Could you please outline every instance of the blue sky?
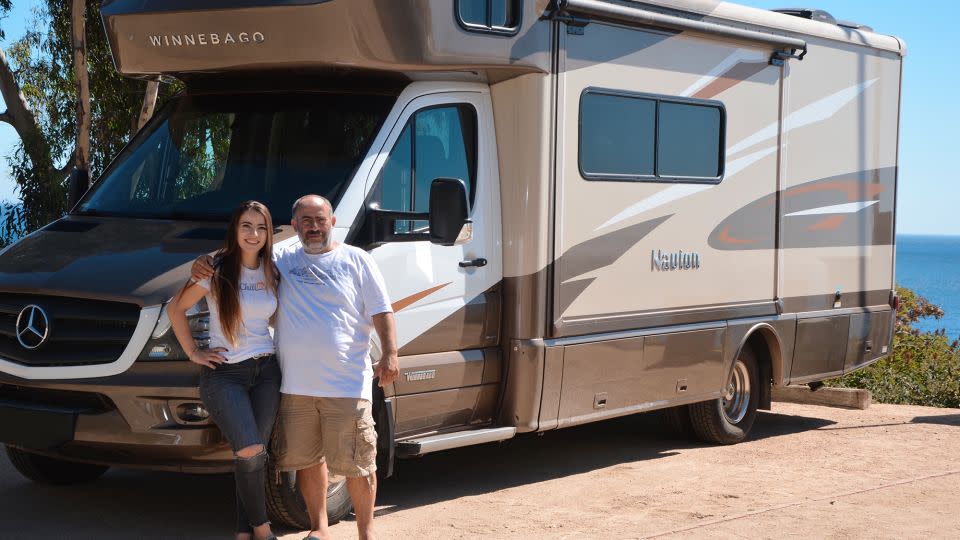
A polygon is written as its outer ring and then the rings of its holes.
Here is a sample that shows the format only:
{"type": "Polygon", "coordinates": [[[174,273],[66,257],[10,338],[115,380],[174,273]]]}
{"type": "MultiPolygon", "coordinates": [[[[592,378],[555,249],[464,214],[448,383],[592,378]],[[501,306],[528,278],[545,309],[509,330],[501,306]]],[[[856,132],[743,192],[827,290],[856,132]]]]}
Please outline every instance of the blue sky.
{"type": "MultiPolygon", "coordinates": [[[[960,173],[946,168],[955,158],[952,136],[960,124],[960,105],[955,97],[960,81],[955,49],[950,39],[957,31],[952,17],[956,4],[945,0],[927,0],[917,5],[894,0],[818,0],[806,3],[829,12],[837,18],[854,21],[872,26],[878,32],[895,35],[905,40],[909,46],[904,71],[899,173],[897,233],[960,235],[960,219],[952,220],[960,191],[960,173]]],[[[0,200],[14,198],[13,187],[5,157],[11,153],[16,142],[16,133],[10,126],[0,123],[0,200]]],[[[0,23],[8,36],[4,47],[22,34],[36,0],[13,0],[14,10],[0,23]]],[[[780,0],[741,0],[737,3],[766,9],[793,4],[780,0]]]]}

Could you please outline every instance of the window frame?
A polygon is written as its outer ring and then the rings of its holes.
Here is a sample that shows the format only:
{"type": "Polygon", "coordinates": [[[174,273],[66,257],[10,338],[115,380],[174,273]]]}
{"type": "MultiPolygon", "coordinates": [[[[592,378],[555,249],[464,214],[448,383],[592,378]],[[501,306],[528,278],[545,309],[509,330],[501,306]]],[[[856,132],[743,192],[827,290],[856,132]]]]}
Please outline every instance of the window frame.
{"type": "MultiPolygon", "coordinates": [[[[419,212],[415,209],[417,181],[416,168],[416,131],[415,126],[416,118],[420,113],[436,109],[452,108],[456,109],[469,108],[473,116],[471,141],[470,137],[464,136],[464,143],[466,147],[472,142],[473,149],[472,154],[469,147],[465,148],[465,155],[469,162],[468,166],[469,182],[464,179],[460,179],[466,184],[468,201],[469,215],[472,215],[476,202],[477,192],[479,188],[479,180],[478,176],[480,156],[480,112],[475,104],[467,101],[452,101],[429,105],[416,109],[404,118],[402,123],[396,137],[391,141],[387,140],[391,145],[386,158],[388,160],[405,130],[412,127],[410,145],[412,178],[411,189],[411,213],[429,213],[429,208],[424,212],[419,212]]],[[[381,176],[388,161],[384,161],[374,177],[373,182],[366,198],[366,204],[377,203],[378,207],[383,202],[371,199],[371,195],[377,190],[379,184],[382,180],[381,176]]],[[[411,230],[396,234],[415,234],[429,231],[429,227],[423,227],[415,229],[411,227],[411,230]]],[[[389,208],[382,208],[388,211],[394,211],[389,208]]],[[[461,118],[461,130],[464,127],[461,118]]]]}
{"type": "Polygon", "coordinates": [[[725,174],[726,132],[726,110],[723,102],[716,100],[708,100],[642,92],[594,87],[588,87],[581,91],[578,114],[578,167],[581,177],[589,181],[637,182],[648,183],[673,183],[718,184],[722,182],[725,174]],[[589,94],[614,96],[627,98],[651,100],[655,102],[654,121],[653,175],[605,173],[585,172],[583,165],[583,138],[584,98],[589,94]],[[720,114],[718,154],[718,175],[711,177],[667,175],[659,175],[660,111],[660,104],[664,102],[716,108],[720,114]]]}
{"type": "Polygon", "coordinates": [[[454,0],[454,4],[453,15],[456,22],[463,30],[474,33],[482,33],[505,37],[512,37],[518,34],[523,24],[523,0],[506,0],[514,5],[516,12],[516,26],[512,27],[504,27],[492,25],[491,17],[493,12],[492,5],[493,0],[486,0],[487,6],[486,10],[487,24],[483,25],[464,21],[460,13],[461,0],[454,0]]]}

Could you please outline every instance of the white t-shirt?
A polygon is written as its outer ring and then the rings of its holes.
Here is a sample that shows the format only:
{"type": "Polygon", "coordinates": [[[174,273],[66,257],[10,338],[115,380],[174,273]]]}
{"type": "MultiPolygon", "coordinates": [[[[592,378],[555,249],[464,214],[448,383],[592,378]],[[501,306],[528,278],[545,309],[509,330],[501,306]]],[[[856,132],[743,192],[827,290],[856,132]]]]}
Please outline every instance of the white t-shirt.
{"type": "Polygon", "coordinates": [[[283,374],[281,393],[307,396],[357,398],[371,400],[373,371],[369,357],[370,339],[373,329],[372,316],[392,310],[382,276],[369,254],[361,249],[343,244],[326,253],[317,255],[307,254],[299,242],[273,252],[281,277],[279,293],[280,299],[277,322],[277,348],[283,374]]]}
{"type": "Polygon", "coordinates": [[[262,263],[255,271],[242,267],[239,282],[239,297],[241,317],[241,324],[237,330],[237,347],[233,347],[223,334],[217,303],[210,291],[211,286],[209,278],[196,282],[209,292],[206,296],[210,314],[210,348],[224,347],[228,351],[221,354],[227,359],[227,363],[236,363],[259,354],[274,353],[275,349],[273,338],[269,330],[269,319],[277,309],[277,298],[266,285],[262,263]]]}

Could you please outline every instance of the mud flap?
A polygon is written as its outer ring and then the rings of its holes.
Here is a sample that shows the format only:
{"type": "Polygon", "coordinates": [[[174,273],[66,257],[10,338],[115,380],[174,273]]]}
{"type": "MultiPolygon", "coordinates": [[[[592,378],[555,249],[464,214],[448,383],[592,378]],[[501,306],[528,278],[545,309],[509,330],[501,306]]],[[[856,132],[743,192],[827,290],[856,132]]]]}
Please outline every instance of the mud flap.
{"type": "Polygon", "coordinates": [[[395,429],[395,423],[392,399],[385,399],[383,390],[375,385],[374,390],[374,407],[373,414],[378,437],[376,462],[379,479],[384,479],[392,476],[395,462],[395,445],[394,441],[395,429]]]}
{"type": "Polygon", "coordinates": [[[772,378],[772,371],[768,362],[760,362],[759,378],[760,383],[758,409],[765,410],[771,410],[772,392],[772,387],[773,383],[772,378]]]}

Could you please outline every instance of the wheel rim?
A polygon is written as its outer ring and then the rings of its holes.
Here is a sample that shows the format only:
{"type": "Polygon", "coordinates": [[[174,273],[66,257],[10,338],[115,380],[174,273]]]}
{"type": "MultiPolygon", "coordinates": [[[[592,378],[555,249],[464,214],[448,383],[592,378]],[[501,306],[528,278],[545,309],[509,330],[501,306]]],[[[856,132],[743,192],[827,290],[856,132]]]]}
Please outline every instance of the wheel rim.
{"type": "Polygon", "coordinates": [[[343,477],[339,477],[331,475],[328,486],[327,493],[327,497],[328,499],[336,493],[343,489],[346,489],[346,479],[343,477]]]}
{"type": "Polygon", "coordinates": [[[745,363],[738,359],[727,385],[725,394],[722,399],[722,405],[723,413],[727,421],[735,425],[742,421],[746,415],[749,408],[750,394],[751,393],[749,372],[745,363]]]}

